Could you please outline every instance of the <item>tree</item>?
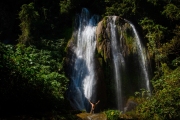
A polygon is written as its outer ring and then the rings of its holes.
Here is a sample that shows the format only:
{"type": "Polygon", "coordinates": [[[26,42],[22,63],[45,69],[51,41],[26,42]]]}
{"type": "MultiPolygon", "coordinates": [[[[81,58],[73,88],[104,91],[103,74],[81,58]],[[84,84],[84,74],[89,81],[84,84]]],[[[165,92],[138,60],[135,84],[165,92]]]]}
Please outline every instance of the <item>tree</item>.
{"type": "Polygon", "coordinates": [[[31,4],[26,4],[22,5],[21,10],[19,13],[19,18],[21,21],[20,27],[22,32],[22,33],[19,38],[19,42],[23,43],[24,44],[29,44],[33,42],[33,37],[32,32],[34,28],[32,27],[34,27],[33,24],[35,23],[39,16],[39,14],[36,10],[35,12],[34,3],[29,3],[31,4]]]}

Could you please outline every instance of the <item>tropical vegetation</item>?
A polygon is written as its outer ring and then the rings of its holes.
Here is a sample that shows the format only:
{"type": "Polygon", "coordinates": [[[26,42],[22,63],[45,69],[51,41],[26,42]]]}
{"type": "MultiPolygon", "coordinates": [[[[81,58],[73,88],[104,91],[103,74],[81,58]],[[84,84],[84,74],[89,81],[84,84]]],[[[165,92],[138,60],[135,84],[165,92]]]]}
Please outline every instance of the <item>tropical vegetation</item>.
{"type": "MultiPolygon", "coordinates": [[[[10,115],[17,115],[31,113],[54,111],[60,111],[60,114],[66,114],[70,107],[65,97],[65,93],[68,85],[68,79],[64,70],[64,58],[66,55],[66,48],[68,41],[71,37],[73,28],[75,15],[80,12],[83,7],[88,8],[91,12],[99,15],[101,19],[110,15],[116,15],[129,20],[136,26],[148,49],[150,56],[154,72],[153,78],[151,81],[153,88],[151,97],[143,96],[135,98],[139,100],[138,105],[135,109],[127,114],[134,118],[147,120],[152,119],[163,120],[176,119],[180,118],[180,0],[97,0],[55,0],[49,1],[31,0],[21,0],[17,1],[9,0],[2,0],[0,3],[0,21],[1,25],[0,30],[0,98],[0,114],[2,117],[6,117],[10,115]]],[[[106,111],[107,115],[114,114],[116,117],[119,113],[115,111],[106,111]]],[[[64,119],[70,118],[68,119],[74,119],[73,117],[67,116],[55,116],[64,119]]],[[[52,113],[57,115],[59,113],[52,113]]]]}

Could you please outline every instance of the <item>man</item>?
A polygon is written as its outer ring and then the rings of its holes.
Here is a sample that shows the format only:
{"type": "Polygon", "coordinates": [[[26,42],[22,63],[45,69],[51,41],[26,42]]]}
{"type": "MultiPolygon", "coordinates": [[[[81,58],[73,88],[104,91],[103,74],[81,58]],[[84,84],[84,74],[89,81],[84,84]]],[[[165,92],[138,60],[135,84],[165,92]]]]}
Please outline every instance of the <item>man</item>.
{"type": "Polygon", "coordinates": [[[95,108],[96,106],[100,101],[101,100],[97,101],[99,102],[93,103],[89,100],[89,101],[91,105],[91,109],[90,114],[94,113],[95,108]]]}

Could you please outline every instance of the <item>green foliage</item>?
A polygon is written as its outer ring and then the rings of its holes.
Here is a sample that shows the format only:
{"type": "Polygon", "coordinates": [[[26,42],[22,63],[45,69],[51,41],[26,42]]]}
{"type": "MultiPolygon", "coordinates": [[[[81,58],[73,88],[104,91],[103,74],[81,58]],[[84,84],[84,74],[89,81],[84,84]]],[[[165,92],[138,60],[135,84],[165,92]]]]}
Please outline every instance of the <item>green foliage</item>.
{"type": "Polygon", "coordinates": [[[4,59],[1,62],[4,64],[1,64],[0,70],[7,73],[8,75],[9,76],[4,76],[4,75],[0,77],[0,82],[5,86],[1,86],[0,93],[1,96],[3,96],[3,100],[7,100],[9,95],[11,99],[11,97],[16,96],[13,100],[18,100],[23,102],[25,106],[29,106],[28,105],[30,101],[38,104],[38,106],[42,106],[41,107],[37,109],[42,109],[43,105],[44,107],[47,101],[48,105],[46,105],[46,109],[54,109],[59,107],[60,106],[65,109],[64,103],[65,98],[64,97],[65,92],[67,89],[68,80],[65,76],[63,71],[63,58],[61,54],[60,49],[57,49],[57,47],[58,46],[54,47],[53,46],[57,44],[58,43],[53,42],[48,44],[50,48],[51,46],[54,50],[50,51],[48,49],[44,50],[42,49],[40,50],[33,46],[26,47],[25,45],[21,44],[17,44],[16,46],[8,45],[4,46],[5,53],[3,56],[4,59]],[[5,90],[6,88],[6,92],[2,92],[5,90]],[[10,94],[7,93],[12,93],[10,94]]]}
{"type": "Polygon", "coordinates": [[[154,56],[155,61],[157,64],[157,66],[159,66],[159,62],[162,61],[163,61],[167,58],[167,54],[165,54],[162,52],[162,48],[160,47],[162,47],[161,42],[164,37],[164,34],[167,29],[167,28],[161,25],[154,23],[154,21],[150,19],[146,18],[144,18],[144,19],[140,21],[140,24],[145,32],[146,32],[146,37],[148,40],[149,41],[148,44],[147,44],[150,55],[150,56],[154,56]]]}
{"type": "Polygon", "coordinates": [[[91,12],[95,12],[96,14],[101,13],[103,13],[101,12],[105,10],[103,9],[105,9],[103,5],[104,5],[104,0],[85,0],[87,1],[81,0],[60,0],[60,13],[66,15],[72,15],[69,17],[72,17],[73,16],[83,8],[88,8],[91,12]]]}
{"type": "Polygon", "coordinates": [[[106,28],[107,26],[107,21],[108,17],[107,16],[102,18],[104,19],[102,20],[103,22],[103,28],[106,28]]]}
{"type": "Polygon", "coordinates": [[[107,110],[103,112],[106,114],[108,120],[118,120],[120,115],[121,115],[122,112],[121,112],[117,110],[107,110]]]}
{"type": "Polygon", "coordinates": [[[31,4],[26,4],[22,5],[21,10],[19,13],[19,18],[21,21],[20,27],[22,32],[22,34],[19,38],[19,41],[22,43],[29,43],[33,40],[32,31],[34,29],[33,27],[33,23],[35,23],[39,16],[39,13],[35,10],[34,3],[29,3],[31,4]]]}
{"type": "Polygon", "coordinates": [[[171,70],[167,65],[166,63],[161,63],[161,69],[164,75],[166,75],[170,73],[171,71],[171,70]]]}
{"type": "Polygon", "coordinates": [[[164,6],[164,11],[161,13],[164,14],[169,18],[173,20],[179,20],[180,18],[180,8],[174,4],[166,4],[168,5],[164,6]]]}
{"type": "MultiPolygon", "coordinates": [[[[1,24],[0,33],[0,40],[13,39],[14,42],[20,33],[19,42],[24,43],[16,46],[6,45],[0,44],[0,70],[1,74],[0,81],[0,92],[2,103],[8,103],[3,106],[12,106],[14,101],[16,104],[18,100],[23,103],[32,103],[28,101],[36,101],[45,105],[44,101],[52,101],[47,103],[59,103],[58,101],[64,100],[64,94],[68,80],[65,77],[63,71],[63,58],[65,55],[65,51],[66,41],[72,32],[72,21],[76,13],[80,11],[82,7],[86,7],[93,13],[103,15],[118,15],[133,21],[138,26],[144,42],[147,38],[147,45],[151,58],[154,59],[156,66],[155,76],[153,80],[153,84],[154,90],[151,99],[138,98],[139,103],[142,103],[135,113],[139,118],[146,119],[168,119],[179,118],[179,78],[178,72],[180,63],[179,54],[180,56],[180,25],[179,21],[180,15],[180,2],[177,0],[121,0],[122,1],[114,0],[75,0],[45,1],[42,2],[36,1],[29,3],[29,1],[19,0],[21,1],[1,1],[0,4],[1,16],[0,20],[1,24]],[[26,47],[24,44],[32,44],[37,45],[26,47]],[[46,40],[50,38],[51,39],[55,38],[59,40],[46,40]]],[[[101,56],[101,64],[105,70],[106,79],[108,79],[107,85],[111,86],[110,69],[109,63],[106,64],[101,56]]],[[[125,35],[128,41],[127,41],[130,47],[133,40],[127,35],[125,35]]],[[[103,58],[107,57],[102,48],[99,52],[103,58]]],[[[102,26],[106,27],[106,21],[104,21],[102,26]]],[[[101,35],[98,41],[102,41],[101,35]]],[[[138,93],[138,95],[142,95],[143,92],[138,93]]],[[[5,111],[1,107],[0,111],[5,111]]],[[[15,108],[19,108],[19,104],[15,108]]]]}
{"type": "Polygon", "coordinates": [[[172,61],[172,65],[175,66],[175,67],[180,66],[180,57],[178,57],[172,61]]]}
{"type": "Polygon", "coordinates": [[[149,2],[155,4],[153,5],[157,5],[158,0],[146,0],[149,2]]]}
{"type": "Polygon", "coordinates": [[[65,48],[67,44],[65,40],[65,39],[50,40],[42,39],[44,40],[39,41],[39,44],[37,46],[38,49],[42,49],[44,50],[51,51],[51,56],[52,54],[53,58],[55,58],[58,60],[56,61],[61,61],[65,55],[65,48]]]}
{"type": "Polygon", "coordinates": [[[60,1],[60,13],[63,14],[67,14],[71,9],[71,0],[63,0],[65,1],[60,1]]]}
{"type": "Polygon", "coordinates": [[[163,54],[166,54],[166,56],[170,55],[174,55],[178,57],[179,57],[179,52],[180,52],[179,50],[180,46],[180,41],[179,43],[180,39],[179,41],[180,33],[180,27],[178,26],[176,26],[173,32],[175,35],[174,37],[173,35],[173,37],[170,41],[163,44],[162,47],[163,54]]]}
{"type": "Polygon", "coordinates": [[[142,119],[154,119],[163,120],[176,119],[180,118],[180,96],[180,82],[179,80],[180,76],[179,72],[180,68],[179,66],[178,68],[168,74],[165,75],[160,78],[160,79],[153,81],[154,91],[154,95],[149,99],[143,103],[139,105],[136,111],[137,116],[142,119]]]}
{"type": "MultiPolygon", "coordinates": [[[[135,92],[135,96],[138,98],[143,98],[148,99],[150,95],[150,91],[148,91],[144,89],[140,89],[140,92],[135,92]]],[[[141,103],[137,101],[135,101],[138,103],[141,103]]]]}
{"type": "Polygon", "coordinates": [[[102,42],[103,40],[102,34],[100,34],[98,38],[98,42],[102,42]]]}
{"type": "Polygon", "coordinates": [[[57,73],[62,69],[62,64],[59,58],[61,58],[61,56],[57,56],[58,52],[54,54],[55,51],[39,50],[32,46],[27,47],[27,48],[23,45],[19,44],[17,47],[13,56],[11,55],[17,70],[21,73],[21,75],[27,79],[29,79],[29,83],[34,85],[35,86],[41,86],[41,84],[45,87],[41,89],[45,91],[46,91],[54,96],[58,99],[58,98],[62,99],[64,98],[63,95],[66,89],[67,80],[65,76],[62,74],[57,73]],[[54,55],[56,55],[57,58],[54,58],[54,55]]]}
{"type": "Polygon", "coordinates": [[[133,35],[133,31],[129,24],[126,23],[125,25],[126,27],[125,31],[123,33],[124,37],[126,41],[126,45],[127,45],[129,49],[128,53],[129,52],[130,55],[130,52],[136,51],[134,49],[136,48],[134,42],[135,41],[133,35]]]}
{"type": "Polygon", "coordinates": [[[136,2],[138,1],[125,0],[121,0],[123,1],[118,2],[120,1],[105,1],[107,4],[106,11],[106,15],[115,15],[122,16],[126,16],[126,14],[128,14],[133,15],[136,11],[136,2]]]}

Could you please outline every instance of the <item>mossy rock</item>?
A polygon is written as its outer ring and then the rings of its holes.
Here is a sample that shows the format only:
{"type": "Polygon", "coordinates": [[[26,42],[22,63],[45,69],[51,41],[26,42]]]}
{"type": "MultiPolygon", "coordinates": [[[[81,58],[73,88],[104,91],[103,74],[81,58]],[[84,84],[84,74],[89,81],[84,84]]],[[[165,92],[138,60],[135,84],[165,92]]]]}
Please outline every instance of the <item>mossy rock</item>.
{"type": "Polygon", "coordinates": [[[89,114],[91,113],[81,113],[76,115],[79,119],[77,120],[107,120],[107,116],[103,113],[89,114]]]}

